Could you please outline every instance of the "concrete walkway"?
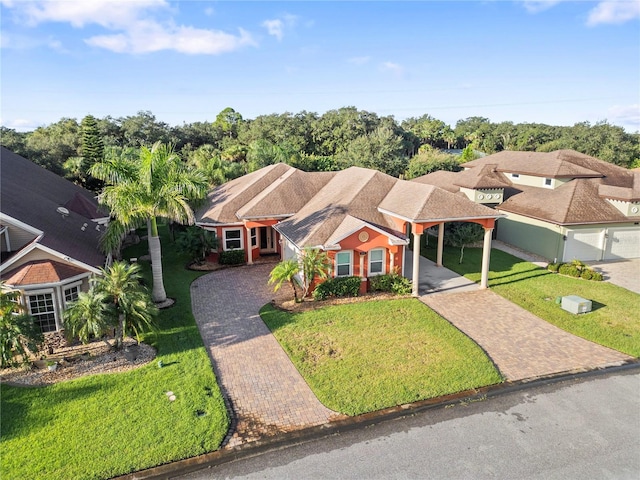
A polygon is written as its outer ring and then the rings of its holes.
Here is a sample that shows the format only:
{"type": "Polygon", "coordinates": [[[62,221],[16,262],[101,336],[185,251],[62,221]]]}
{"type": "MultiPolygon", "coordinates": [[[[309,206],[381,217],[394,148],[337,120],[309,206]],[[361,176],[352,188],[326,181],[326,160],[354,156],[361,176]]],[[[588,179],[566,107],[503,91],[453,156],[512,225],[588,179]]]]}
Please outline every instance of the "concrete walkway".
{"type": "Polygon", "coordinates": [[[266,284],[273,264],[258,264],[251,266],[239,267],[213,272],[198,279],[191,285],[191,293],[193,312],[224,394],[235,414],[236,426],[232,425],[232,435],[224,444],[227,448],[281,433],[323,424],[340,416],[322,405],[318,400],[260,317],[259,309],[274,298],[273,289],[266,284]]]}
{"type": "Polygon", "coordinates": [[[595,368],[616,365],[632,359],[632,357],[575,336],[554,326],[489,290],[478,290],[457,293],[421,296],[420,300],[438,313],[471,338],[484,349],[507,380],[512,381],[530,379],[565,372],[590,370],[595,368]]]}
{"type": "MultiPolygon", "coordinates": [[[[419,274],[419,291],[421,295],[444,292],[452,292],[477,291],[479,288],[478,284],[444,267],[437,267],[434,262],[420,255],[419,274]]],[[[410,249],[405,252],[404,274],[408,279],[413,280],[412,269],[412,263],[413,253],[410,249]]]]}

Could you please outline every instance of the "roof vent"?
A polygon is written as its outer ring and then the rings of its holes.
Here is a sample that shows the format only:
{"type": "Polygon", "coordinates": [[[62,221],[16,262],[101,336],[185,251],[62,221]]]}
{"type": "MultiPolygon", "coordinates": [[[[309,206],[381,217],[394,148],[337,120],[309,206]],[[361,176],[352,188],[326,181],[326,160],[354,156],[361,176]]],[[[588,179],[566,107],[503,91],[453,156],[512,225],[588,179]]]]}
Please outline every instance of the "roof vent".
{"type": "Polygon", "coordinates": [[[69,215],[69,211],[67,208],[60,206],[61,207],[57,207],[56,211],[64,217],[66,217],[69,215]]]}

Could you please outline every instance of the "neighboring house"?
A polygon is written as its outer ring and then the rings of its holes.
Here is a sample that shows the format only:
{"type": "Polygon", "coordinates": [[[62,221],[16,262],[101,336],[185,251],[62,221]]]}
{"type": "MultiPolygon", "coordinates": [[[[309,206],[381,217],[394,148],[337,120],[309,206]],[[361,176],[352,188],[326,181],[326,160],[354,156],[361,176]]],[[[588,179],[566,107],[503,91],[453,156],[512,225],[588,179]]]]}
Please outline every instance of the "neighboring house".
{"type": "Polygon", "coordinates": [[[436,185],[453,192],[461,192],[475,202],[490,205],[506,216],[499,221],[496,231],[497,239],[542,256],[551,261],[569,261],[576,259],[587,261],[640,258],[640,172],[626,169],[571,150],[559,150],[551,153],[505,151],[466,163],[462,172],[435,172],[413,180],[418,183],[436,185]]]}
{"type": "Polygon", "coordinates": [[[45,333],[60,330],[62,326],[62,312],[68,303],[77,299],[78,293],[88,288],[88,278],[94,274],[99,274],[107,259],[99,250],[99,240],[109,217],[99,210],[97,201],[92,193],[2,147],[0,153],[0,230],[1,252],[0,276],[6,288],[21,291],[23,300],[29,313],[45,333]]]}
{"type": "MultiPolygon", "coordinates": [[[[196,213],[196,224],[217,234],[222,251],[243,249],[250,265],[258,256],[277,254],[283,259],[296,258],[305,247],[319,248],[327,253],[332,263],[331,276],[359,276],[362,280],[362,291],[366,291],[369,277],[398,270],[403,274],[405,249],[408,244],[409,229],[418,241],[425,228],[451,221],[473,221],[486,227],[485,244],[490,246],[492,228],[499,214],[492,209],[472,202],[462,195],[456,195],[435,187],[400,180],[375,170],[353,167],[337,172],[304,172],[285,164],[276,164],[264,168],[219,186],[209,193],[205,206],[196,213]]],[[[481,285],[486,288],[486,276],[488,272],[488,251],[481,285]]],[[[413,270],[417,272],[419,253],[417,248],[414,254],[413,270]]],[[[440,241],[439,262],[441,266],[442,241],[440,241]]],[[[417,295],[417,281],[413,292],[417,295]]]]}

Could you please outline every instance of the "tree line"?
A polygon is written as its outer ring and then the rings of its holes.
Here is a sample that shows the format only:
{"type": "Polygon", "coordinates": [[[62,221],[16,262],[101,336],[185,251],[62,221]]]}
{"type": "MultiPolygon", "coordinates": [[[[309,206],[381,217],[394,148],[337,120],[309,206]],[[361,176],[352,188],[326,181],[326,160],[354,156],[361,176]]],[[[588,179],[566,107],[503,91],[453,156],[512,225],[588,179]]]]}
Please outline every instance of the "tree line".
{"type": "Polygon", "coordinates": [[[306,171],[326,171],[343,169],[353,165],[377,169],[391,175],[411,178],[437,170],[459,170],[460,157],[449,153],[452,149],[467,149],[464,159],[468,160],[480,152],[490,154],[504,150],[541,151],[572,149],[627,168],[640,167],[640,133],[628,133],[622,128],[603,121],[593,124],[583,122],[570,126],[554,126],[537,123],[492,122],[485,117],[471,117],[460,120],[453,127],[429,115],[408,118],[399,123],[391,116],[382,116],[352,107],[344,107],[321,114],[306,112],[263,115],[248,120],[231,108],[226,108],[218,114],[214,122],[195,122],[173,127],[159,120],[149,111],[140,111],[136,115],[119,118],[86,116],[80,121],[68,117],[26,133],[0,126],[0,142],[9,149],[54,172],[96,191],[103,185],[88,174],[90,166],[107,156],[134,155],[143,146],[149,147],[157,142],[171,145],[187,165],[205,172],[211,186],[273,163],[284,162],[306,171]]]}

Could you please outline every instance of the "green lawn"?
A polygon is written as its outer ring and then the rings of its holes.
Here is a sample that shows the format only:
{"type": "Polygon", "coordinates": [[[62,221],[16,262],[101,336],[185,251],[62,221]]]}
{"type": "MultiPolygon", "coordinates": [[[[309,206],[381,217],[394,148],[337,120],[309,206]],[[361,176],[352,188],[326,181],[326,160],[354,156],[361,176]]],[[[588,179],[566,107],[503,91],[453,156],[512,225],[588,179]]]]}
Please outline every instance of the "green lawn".
{"type": "MultiPolygon", "coordinates": [[[[499,250],[492,249],[489,276],[489,286],[494,292],[519,305],[541,318],[569,332],[581,337],[636,357],[640,357],[640,295],[606,282],[595,282],[558,275],[499,250]],[[563,310],[555,302],[556,298],[568,295],[577,295],[592,301],[593,311],[587,314],[575,315],[563,310]]],[[[463,264],[459,264],[459,249],[446,247],[443,256],[443,265],[479,283],[481,266],[481,248],[465,248],[463,264]]],[[[422,254],[435,261],[436,248],[422,248],[422,254]]]]}
{"type": "MultiPolygon", "coordinates": [[[[158,358],[149,365],[129,372],[91,376],[40,388],[22,388],[2,386],[1,407],[0,477],[8,479],[70,479],[107,478],[215,450],[219,447],[228,429],[229,420],[223,400],[191,311],[189,285],[199,274],[183,269],[187,259],[176,255],[166,234],[162,237],[165,285],[168,295],[178,300],[172,308],[162,311],[159,317],[160,334],[144,339],[158,348],[158,358]],[[164,392],[171,390],[178,397],[172,404],[164,392]],[[157,360],[162,360],[165,366],[158,369],[157,360]],[[206,412],[205,416],[197,416],[196,411],[206,412]]],[[[125,256],[140,256],[147,247],[144,241],[125,256]]]]}
{"type": "Polygon", "coordinates": [[[501,376],[481,349],[473,342],[430,309],[416,299],[384,300],[326,307],[299,313],[284,312],[267,305],[261,311],[262,317],[322,403],[333,410],[353,415],[501,382],[501,376]]]}

